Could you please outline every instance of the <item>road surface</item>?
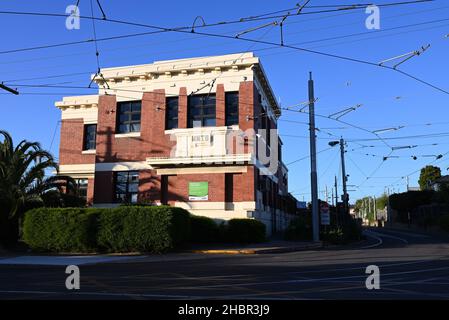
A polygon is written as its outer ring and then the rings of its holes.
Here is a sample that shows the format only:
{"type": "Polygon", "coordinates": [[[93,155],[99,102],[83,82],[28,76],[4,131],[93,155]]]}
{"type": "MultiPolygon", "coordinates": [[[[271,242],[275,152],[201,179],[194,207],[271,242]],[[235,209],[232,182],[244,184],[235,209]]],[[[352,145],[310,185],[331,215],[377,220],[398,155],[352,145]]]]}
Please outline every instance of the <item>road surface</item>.
{"type": "Polygon", "coordinates": [[[366,231],[369,241],[348,246],[279,254],[236,255],[171,254],[158,257],[147,257],[84,265],[80,265],[80,290],[67,290],[65,286],[65,265],[0,265],[0,299],[390,299],[449,299],[449,244],[430,236],[389,229],[371,229],[366,231]],[[368,265],[377,265],[380,271],[380,289],[367,290],[365,283],[368,276],[365,272],[368,265]]]}

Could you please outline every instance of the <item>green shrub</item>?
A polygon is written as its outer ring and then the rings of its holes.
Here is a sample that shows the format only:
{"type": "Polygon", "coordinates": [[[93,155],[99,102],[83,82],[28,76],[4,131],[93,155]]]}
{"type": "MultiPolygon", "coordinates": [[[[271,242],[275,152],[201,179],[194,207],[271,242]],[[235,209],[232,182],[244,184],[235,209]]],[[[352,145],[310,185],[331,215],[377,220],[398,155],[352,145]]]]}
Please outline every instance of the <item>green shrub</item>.
{"type": "Polygon", "coordinates": [[[285,236],[286,240],[312,240],[312,226],[311,219],[310,215],[301,215],[290,222],[288,227],[285,232],[285,236]]]}
{"type": "Polygon", "coordinates": [[[440,217],[439,222],[439,227],[443,230],[447,232],[449,232],[449,214],[448,214],[440,217]]]}
{"type": "Polygon", "coordinates": [[[163,206],[153,206],[151,207],[119,207],[112,209],[60,208],[40,208],[29,211],[25,214],[24,229],[24,240],[32,249],[59,252],[76,252],[98,250],[113,252],[139,251],[160,252],[176,247],[188,241],[190,234],[190,225],[189,214],[185,209],[163,206]]]}
{"type": "Polygon", "coordinates": [[[357,220],[350,218],[344,222],[341,226],[332,225],[327,227],[326,232],[322,231],[320,234],[320,238],[321,240],[335,244],[346,244],[351,242],[358,241],[362,239],[362,229],[357,220]]]}
{"type": "Polygon", "coordinates": [[[38,208],[28,211],[25,215],[23,230],[23,236],[24,240],[32,249],[59,252],[82,252],[94,250],[96,246],[96,233],[98,216],[100,211],[96,209],[66,208],[38,208]]]}
{"type": "Polygon", "coordinates": [[[358,241],[362,239],[362,229],[360,224],[359,224],[357,220],[353,219],[348,219],[344,224],[342,228],[344,242],[347,242],[358,241]]]}
{"type": "Polygon", "coordinates": [[[329,242],[333,244],[341,244],[345,242],[343,229],[339,227],[335,227],[328,229],[325,233],[324,231],[320,234],[320,238],[322,241],[329,242]]]}
{"type": "Polygon", "coordinates": [[[266,240],[266,226],[261,222],[257,220],[251,219],[230,219],[225,228],[225,233],[224,240],[230,242],[245,243],[249,243],[262,242],[266,240]]]}
{"type": "Polygon", "coordinates": [[[190,237],[190,227],[189,214],[186,210],[179,208],[164,206],[123,206],[104,212],[100,217],[99,223],[98,242],[99,247],[108,251],[119,252],[135,251],[158,252],[162,252],[176,247],[187,241],[190,237]]]}
{"type": "Polygon", "coordinates": [[[219,242],[221,239],[219,230],[219,226],[217,224],[213,219],[203,216],[190,215],[191,229],[191,241],[195,243],[202,243],[219,242]]]}

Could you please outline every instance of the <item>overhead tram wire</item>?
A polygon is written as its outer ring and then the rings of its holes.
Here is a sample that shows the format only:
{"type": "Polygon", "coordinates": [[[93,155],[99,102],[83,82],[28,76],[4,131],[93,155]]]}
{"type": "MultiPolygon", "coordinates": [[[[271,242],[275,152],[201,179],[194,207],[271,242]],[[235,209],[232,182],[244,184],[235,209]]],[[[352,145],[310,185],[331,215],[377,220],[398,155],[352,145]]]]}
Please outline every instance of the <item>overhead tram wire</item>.
{"type": "MultiPolygon", "coordinates": [[[[91,19],[119,24],[156,29],[161,32],[181,32],[196,33],[196,31],[192,32],[192,26],[185,26],[170,28],[134,22],[116,19],[111,19],[104,16],[102,18],[86,16],[81,16],[80,14],[79,19],[91,19]]],[[[243,23],[288,17],[293,16],[298,16],[298,13],[286,13],[288,14],[276,15],[263,14],[255,17],[245,17],[235,20],[216,22],[214,23],[195,26],[195,29],[233,24],[243,23]]],[[[365,9],[368,4],[349,4],[347,5],[335,5],[334,7],[337,9],[306,12],[301,12],[301,15],[319,14],[332,12],[336,12],[365,9]]],[[[19,15],[55,17],[60,17],[67,18],[67,14],[52,13],[32,12],[8,11],[0,11],[0,14],[19,15]]],[[[393,3],[378,4],[377,7],[386,7],[425,3],[434,2],[434,0],[416,0],[414,1],[392,2],[393,3]]],[[[275,13],[280,13],[293,10],[298,9],[298,5],[294,8],[287,9],[274,12],[275,13]]],[[[309,8],[313,8],[313,6],[309,6],[309,8]]]]}
{"type": "MultiPolygon", "coordinates": [[[[35,80],[42,79],[61,77],[85,74],[92,74],[96,72],[86,72],[84,73],[76,73],[60,75],[52,75],[41,77],[32,78],[18,79],[8,80],[4,80],[4,82],[21,81],[35,80]]],[[[264,50],[282,49],[278,46],[271,46],[273,47],[263,48],[254,49],[251,51],[255,52],[266,51],[264,50]]],[[[260,55],[260,57],[268,56],[277,55],[288,53],[294,53],[292,52],[275,52],[277,53],[273,53],[264,55],[260,55]]],[[[367,39],[360,39],[355,41],[357,41],[367,40],[372,39],[377,37],[371,37],[367,39]]],[[[193,38],[185,38],[182,40],[189,40],[187,39],[196,40],[193,38]]],[[[35,60],[33,61],[40,60],[41,59],[29,59],[29,61],[35,60]]],[[[65,55],[63,56],[56,56],[60,58],[62,57],[69,56],[71,55],[65,55]]],[[[403,34],[401,33],[395,33],[397,34],[387,35],[388,36],[396,35],[399,34],[403,34]]],[[[122,48],[116,48],[113,50],[118,50],[122,48]]],[[[417,29],[419,30],[412,30],[415,31],[419,31],[422,29],[417,29]]],[[[321,40],[325,41],[325,38],[321,40]]],[[[107,51],[112,51],[110,50],[104,50],[107,51]]],[[[294,43],[297,44],[301,44],[299,43],[294,43]]],[[[407,26],[411,26],[413,25],[409,25],[407,26]]],[[[127,48],[129,47],[125,47],[123,48],[127,48]]],[[[344,129],[346,128],[342,128],[340,129],[344,129]]],[[[443,26],[438,26],[441,27],[443,26]]],[[[426,30],[428,29],[427,27],[426,30]]]]}
{"type": "MultiPolygon", "coordinates": [[[[392,15],[387,17],[383,16],[383,20],[386,20],[404,16],[415,15],[417,14],[449,8],[449,6],[443,6],[430,9],[414,11],[405,13],[406,14],[392,15]]],[[[20,63],[24,62],[28,62],[52,59],[56,58],[60,58],[68,56],[76,56],[81,53],[75,53],[75,54],[52,56],[43,57],[32,59],[27,59],[12,61],[4,62],[0,62],[0,64],[20,63]]],[[[326,19],[348,14],[352,14],[355,12],[344,12],[334,15],[328,16],[312,19],[303,19],[300,21],[288,21],[287,25],[302,23],[307,23],[311,21],[326,19]]],[[[307,32],[319,30],[324,30],[333,29],[337,27],[359,24],[359,22],[355,22],[348,24],[343,24],[325,27],[326,28],[313,29],[309,29],[303,30],[300,32],[307,32]]],[[[141,45],[137,46],[132,46],[118,47],[111,49],[105,51],[117,51],[117,50],[133,48],[143,46],[141,45]]],[[[168,42],[188,41],[197,39],[191,37],[185,37],[185,38],[167,41],[168,42]]],[[[268,48],[256,49],[252,51],[262,51],[276,49],[281,49],[275,45],[274,47],[268,48]]],[[[424,29],[413,30],[412,32],[430,29],[428,28],[424,29]]],[[[294,32],[292,33],[286,33],[289,35],[296,34],[299,32],[294,32]]],[[[229,33],[234,33],[240,31],[236,30],[229,33]]],[[[301,43],[292,43],[295,45],[299,45],[301,43]]],[[[368,39],[378,38],[380,37],[372,37],[368,39]]],[[[403,34],[401,33],[396,33],[392,35],[403,34]]],[[[357,41],[365,40],[366,39],[356,40],[357,41]]]]}
{"type": "MultiPolygon", "coordinates": [[[[402,180],[415,174],[421,171],[421,168],[420,168],[408,174],[402,176],[391,184],[386,186],[386,187],[390,187],[397,184],[402,181],[402,180]]],[[[431,165],[445,161],[444,157],[449,154],[449,151],[443,154],[442,153],[443,159],[442,161],[440,157],[440,159],[436,159],[426,165],[431,165]]]]}
{"type": "MultiPolygon", "coordinates": [[[[300,51],[352,62],[379,67],[395,71],[403,75],[439,91],[449,95],[449,91],[439,87],[429,82],[412,75],[404,71],[385,65],[380,65],[377,63],[359,59],[324,52],[303,48],[285,44],[284,43],[280,44],[273,42],[239,37],[203,32],[198,32],[191,27],[168,28],[157,26],[118,20],[91,18],[94,19],[111,22],[157,29],[154,33],[167,32],[174,32],[203,35],[203,36],[214,37],[251,42],[269,45],[275,45],[300,51]],[[185,30],[190,28],[190,31],[185,30]]],[[[431,2],[434,0],[422,0],[418,1],[413,1],[397,3],[384,4],[378,6],[387,6],[398,5],[427,2],[431,2]]],[[[240,23],[254,20],[241,20],[231,21],[223,23],[196,26],[196,28],[235,23],[240,23]]],[[[0,52],[0,54],[15,52],[18,50],[33,50],[33,48],[28,48],[24,49],[20,49],[0,52]]],[[[276,16],[279,18],[284,18],[293,14],[287,14],[289,15],[276,16]]],[[[67,15],[55,14],[48,14],[51,16],[65,16],[67,15]]],[[[276,18],[273,16],[269,17],[257,18],[260,19],[276,18]]],[[[90,40],[86,40],[84,41],[78,41],[78,43],[83,43],[90,40]]],[[[118,37],[109,37],[108,39],[110,40],[118,37]]],[[[6,12],[0,10],[0,14],[6,12]]],[[[53,46],[41,46],[40,48],[53,46]]],[[[38,15],[47,15],[42,13],[38,15]]],[[[301,12],[302,15],[307,13],[301,12]]],[[[88,19],[90,17],[82,17],[88,19]]],[[[313,12],[316,13],[323,13],[321,12],[313,12]]],[[[24,13],[27,14],[34,14],[32,13],[24,13]]],[[[68,45],[66,44],[58,44],[61,45],[68,45]]],[[[16,11],[15,14],[19,14],[16,11]]]]}

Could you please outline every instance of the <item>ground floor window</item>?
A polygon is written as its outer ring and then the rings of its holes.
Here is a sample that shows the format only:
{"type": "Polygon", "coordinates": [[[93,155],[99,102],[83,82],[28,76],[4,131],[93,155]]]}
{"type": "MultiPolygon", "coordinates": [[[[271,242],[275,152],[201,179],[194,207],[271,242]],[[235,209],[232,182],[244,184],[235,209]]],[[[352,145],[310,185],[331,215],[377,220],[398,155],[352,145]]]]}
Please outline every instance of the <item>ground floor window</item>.
{"type": "Polygon", "coordinates": [[[123,203],[137,203],[138,197],[139,171],[124,171],[120,172],[115,172],[115,194],[116,202],[123,203]]]}
{"type": "Polygon", "coordinates": [[[84,199],[87,200],[88,181],[88,180],[89,179],[75,179],[78,188],[79,196],[84,199]]]}

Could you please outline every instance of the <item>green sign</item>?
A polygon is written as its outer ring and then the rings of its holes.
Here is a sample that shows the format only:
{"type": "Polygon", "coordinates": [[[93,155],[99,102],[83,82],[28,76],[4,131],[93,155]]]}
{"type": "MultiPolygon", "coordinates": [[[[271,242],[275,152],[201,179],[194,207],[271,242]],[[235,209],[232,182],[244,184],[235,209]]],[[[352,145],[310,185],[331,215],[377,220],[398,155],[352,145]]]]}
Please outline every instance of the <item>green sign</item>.
{"type": "Polygon", "coordinates": [[[189,182],[189,200],[208,200],[208,182],[189,182]]]}

